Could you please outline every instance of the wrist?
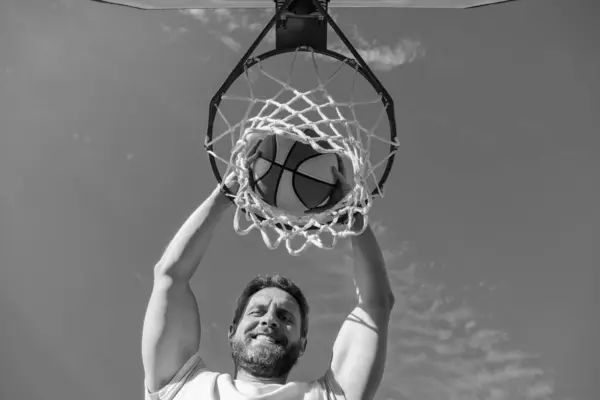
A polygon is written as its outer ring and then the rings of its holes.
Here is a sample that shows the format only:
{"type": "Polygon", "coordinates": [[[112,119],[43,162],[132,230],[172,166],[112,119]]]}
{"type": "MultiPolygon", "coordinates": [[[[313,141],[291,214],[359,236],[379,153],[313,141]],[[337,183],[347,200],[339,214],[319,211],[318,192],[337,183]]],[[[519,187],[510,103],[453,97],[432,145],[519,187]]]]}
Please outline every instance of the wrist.
{"type": "Polygon", "coordinates": [[[213,191],[211,195],[214,201],[217,205],[222,206],[226,208],[232,204],[232,195],[228,193],[226,188],[220,183],[213,191]]]}

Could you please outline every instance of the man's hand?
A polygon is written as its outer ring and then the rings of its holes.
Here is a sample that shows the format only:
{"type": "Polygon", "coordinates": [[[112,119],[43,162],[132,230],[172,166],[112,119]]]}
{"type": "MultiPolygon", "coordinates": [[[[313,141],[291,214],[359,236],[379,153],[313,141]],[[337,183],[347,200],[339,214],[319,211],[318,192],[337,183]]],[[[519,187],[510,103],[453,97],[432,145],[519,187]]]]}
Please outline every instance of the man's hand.
{"type": "MultiPolygon", "coordinates": [[[[254,188],[255,183],[254,181],[254,177],[250,168],[256,160],[261,154],[258,148],[262,142],[262,140],[257,141],[248,152],[248,156],[245,163],[245,167],[249,172],[249,184],[251,188],[254,188]]],[[[223,179],[222,186],[226,188],[234,195],[236,194],[239,189],[238,175],[234,169],[223,179]]]]}

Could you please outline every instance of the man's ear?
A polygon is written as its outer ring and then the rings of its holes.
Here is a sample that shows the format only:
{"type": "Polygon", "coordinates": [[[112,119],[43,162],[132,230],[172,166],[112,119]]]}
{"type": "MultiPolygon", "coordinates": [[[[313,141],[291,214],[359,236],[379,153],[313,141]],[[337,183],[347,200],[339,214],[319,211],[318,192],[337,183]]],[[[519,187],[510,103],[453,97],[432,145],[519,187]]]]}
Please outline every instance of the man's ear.
{"type": "Polygon", "coordinates": [[[301,340],[301,350],[300,354],[303,355],[306,349],[307,343],[307,339],[306,337],[302,337],[301,340]]]}
{"type": "Polygon", "coordinates": [[[230,339],[231,339],[231,338],[235,333],[236,329],[236,325],[235,324],[231,324],[229,327],[229,330],[228,335],[230,339]]]}

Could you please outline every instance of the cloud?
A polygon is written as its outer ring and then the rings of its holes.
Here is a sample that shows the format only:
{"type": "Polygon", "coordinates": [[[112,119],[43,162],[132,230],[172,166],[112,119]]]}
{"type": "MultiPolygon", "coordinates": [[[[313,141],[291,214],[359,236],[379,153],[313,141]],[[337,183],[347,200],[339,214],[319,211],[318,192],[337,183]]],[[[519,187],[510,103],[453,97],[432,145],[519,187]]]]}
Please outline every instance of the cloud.
{"type": "MultiPolygon", "coordinates": [[[[381,222],[373,221],[373,228],[384,253],[395,254],[388,261],[388,273],[398,302],[392,315],[389,331],[387,363],[384,378],[377,397],[381,399],[408,400],[551,400],[554,393],[553,379],[542,367],[536,364],[538,357],[511,346],[507,330],[485,328],[480,320],[483,311],[464,304],[454,304],[444,285],[429,281],[426,274],[428,268],[410,261],[413,248],[405,243],[395,247],[396,239],[392,231],[381,222]]],[[[325,261],[330,267],[328,273],[346,278],[351,282],[352,273],[351,248],[346,241],[329,252],[316,252],[306,257],[323,273],[320,267],[325,261]]],[[[335,293],[329,292],[326,297],[314,299],[316,318],[322,325],[331,324],[345,317],[345,311],[320,306],[334,301],[347,302],[355,301],[352,290],[341,290],[335,293]],[[319,311],[320,307],[328,311],[319,311]]]]}
{"type": "MultiPolygon", "coordinates": [[[[359,30],[357,25],[349,25],[342,28],[345,33],[360,55],[371,68],[380,71],[389,71],[395,68],[413,61],[425,55],[424,47],[419,42],[408,39],[400,39],[394,44],[382,44],[375,40],[368,40],[359,30]]],[[[259,33],[272,15],[272,10],[266,9],[257,14],[250,14],[245,10],[219,9],[211,10],[194,9],[190,10],[181,10],[184,14],[188,15],[199,21],[204,25],[214,24],[216,28],[212,33],[220,40],[227,44],[234,52],[239,52],[242,46],[238,44],[230,34],[235,33],[246,39],[248,33],[259,33]],[[235,42],[234,47],[228,44],[235,42]]],[[[351,53],[330,27],[328,35],[330,39],[329,48],[345,56],[353,58],[351,53]]],[[[273,44],[275,40],[275,31],[271,30],[264,39],[267,44],[273,44]]],[[[338,18],[337,15],[331,15],[335,22],[338,18]]]]}
{"type": "Polygon", "coordinates": [[[183,35],[189,32],[188,28],[182,27],[173,27],[168,25],[162,24],[161,25],[162,29],[167,33],[169,38],[168,40],[171,42],[177,40],[183,35]]]}
{"type": "MultiPolygon", "coordinates": [[[[376,39],[369,40],[363,36],[356,25],[342,28],[342,29],[359,54],[368,65],[375,70],[382,71],[389,71],[400,66],[414,61],[419,57],[425,56],[425,50],[421,43],[410,39],[400,39],[395,45],[381,44],[376,39]]],[[[330,49],[348,57],[354,58],[349,50],[342,42],[336,34],[330,29],[328,37],[334,39],[329,44],[330,49]]]]}
{"type": "Polygon", "coordinates": [[[219,38],[222,43],[223,43],[234,52],[238,52],[241,50],[242,46],[230,36],[220,36],[219,38]]]}
{"type": "Polygon", "coordinates": [[[203,9],[189,9],[180,11],[184,14],[188,15],[201,22],[205,24],[209,22],[209,18],[207,14],[207,10],[203,9]]]}
{"type": "Polygon", "coordinates": [[[227,9],[216,9],[212,10],[198,9],[180,10],[184,14],[190,16],[204,25],[210,25],[209,33],[218,40],[224,44],[231,50],[236,53],[242,51],[242,46],[231,34],[235,33],[244,39],[249,32],[258,32],[263,29],[263,24],[252,20],[247,11],[227,9]],[[216,24],[216,28],[211,26],[216,24]]]}
{"type": "Polygon", "coordinates": [[[267,12],[263,11],[259,16],[260,22],[251,19],[257,14],[252,14],[252,16],[246,11],[231,9],[217,9],[211,10],[199,9],[181,10],[183,14],[188,15],[199,21],[203,24],[209,24],[209,22],[214,21],[223,31],[230,33],[236,31],[242,31],[242,33],[253,32],[260,32],[263,28],[267,21],[267,12]]]}
{"type": "Polygon", "coordinates": [[[408,40],[402,40],[393,47],[387,45],[374,47],[363,49],[359,48],[358,52],[368,65],[369,64],[374,70],[385,71],[389,71],[399,66],[412,62],[419,56],[423,55],[424,52],[421,48],[419,43],[408,40]]]}

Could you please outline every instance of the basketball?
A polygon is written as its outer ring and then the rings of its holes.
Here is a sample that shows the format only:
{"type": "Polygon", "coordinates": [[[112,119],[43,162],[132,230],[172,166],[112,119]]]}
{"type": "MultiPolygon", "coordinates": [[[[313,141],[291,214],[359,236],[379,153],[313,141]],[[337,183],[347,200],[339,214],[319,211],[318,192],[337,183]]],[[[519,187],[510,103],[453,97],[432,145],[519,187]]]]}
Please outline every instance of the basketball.
{"type": "MultiPolygon", "coordinates": [[[[295,214],[300,214],[310,209],[326,204],[334,190],[337,179],[332,171],[332,167],[341,168],[338,159],[335,154],[321,153],[313,149],[310,145],[279,135],[270,135],[264,139],[257,149],[261,154],[250,168],[256,184],[255,190],[267,204],[295,214]]],[[[331,148],[328,142],[324,141],[318,144],[324,148],[331,148]]],[[[315,137],[316,133],[307,129],[306,134],[315,137]]]]}

